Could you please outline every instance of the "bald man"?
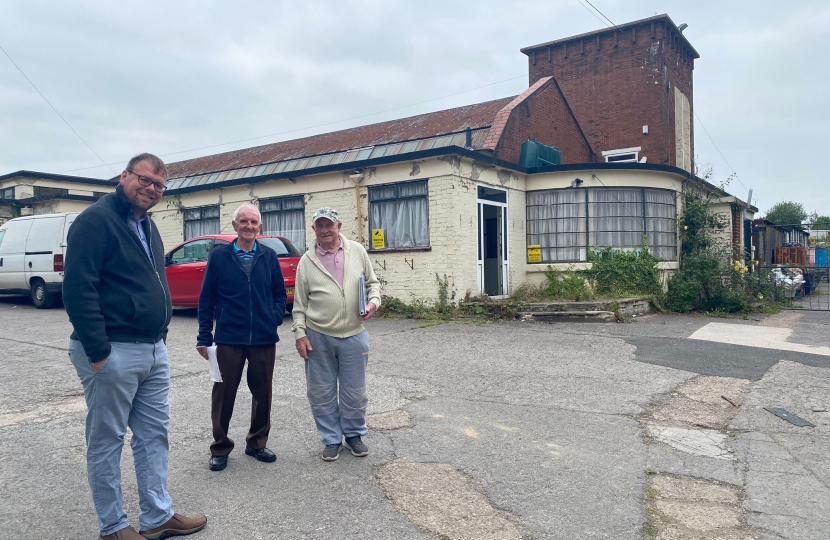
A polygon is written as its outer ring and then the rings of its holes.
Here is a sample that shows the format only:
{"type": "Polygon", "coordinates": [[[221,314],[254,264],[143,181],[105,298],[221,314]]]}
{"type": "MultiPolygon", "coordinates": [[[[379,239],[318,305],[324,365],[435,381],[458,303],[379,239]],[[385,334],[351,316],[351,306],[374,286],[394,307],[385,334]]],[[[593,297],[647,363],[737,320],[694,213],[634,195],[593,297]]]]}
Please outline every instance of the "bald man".
{"type": "Polygon", "coordinates": [[[218,362],[223,381],[214,383],[212,394],[212,409],[211,414],[214,440],[210,447],[211,455],[208,467],[215,472],[225,469],[234,444],[228,433],[236,396],[247,359],[247,383],[252,395],[252,411],[250,427],[246,437],[246,454],[264,463],[274,462],[277,456],[266,447],[271,425],[272,382],[275,360],[275,345],[279,340],[277,328],[283,321],[287,297],[282,273],[276,252],[255,240],[262,227],[260,212],[254,205],[244,204],[235,211],[232,224],[238,236],[231,244],[215,246],[210,254],[200,295],[198,312],[199,328],[197,351],[208,359],[207,347],[216,344],[218,362]]]}

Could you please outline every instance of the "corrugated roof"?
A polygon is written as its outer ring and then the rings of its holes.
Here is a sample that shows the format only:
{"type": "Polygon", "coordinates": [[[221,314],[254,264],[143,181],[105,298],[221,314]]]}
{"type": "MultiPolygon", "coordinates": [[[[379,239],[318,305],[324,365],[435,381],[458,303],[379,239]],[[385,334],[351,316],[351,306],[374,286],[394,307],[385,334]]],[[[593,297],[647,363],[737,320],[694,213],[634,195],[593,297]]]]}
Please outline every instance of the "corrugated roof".
{"type": "MultiPolygon", "coordinates": [[[[468,127],[475,130],[489,127],[500,110],[513,100],[514,96],[497,100],[354,128],[298,139],[202,157],[168,164],[168,178],[173,179],[200,175],[211,172],[241,169],[291,160],[389,144],[431,138],[464,131],[468,127]]],[[[483,141],[481,137],[474,138],[483,141]]]]}
{"type": "MultiPolygon", "coordinates": [[[[426,138],[358,148],[320,155],[296,158],[265,164],[222,171],[210,172],[169,179],[167,183],[168,190],[233,181],[241,179],[251,179],[268,175],[293,172],[385,157],[451,146],[464,147],[466,143],[466,131],[426,138]]],[[[471,130],[471,149],[481,149],[491,127],[471,130]]]]}

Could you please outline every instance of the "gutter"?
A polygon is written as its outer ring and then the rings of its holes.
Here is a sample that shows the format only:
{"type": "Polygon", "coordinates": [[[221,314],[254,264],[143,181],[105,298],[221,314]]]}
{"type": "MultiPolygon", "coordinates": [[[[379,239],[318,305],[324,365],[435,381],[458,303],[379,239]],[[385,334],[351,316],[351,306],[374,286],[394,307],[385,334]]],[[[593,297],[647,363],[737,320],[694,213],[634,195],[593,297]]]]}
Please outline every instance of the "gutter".
{"type": "Polygon", "coordinates": [[[48,180],[53,180],[65,182],[101,185],[113,187],[117,185],[117,181],[108,180],[96,178],[91,178],[63,175],[52,173],[42,173],[24,170],[21,170],[16,172],[0,175],[0,181],[19,177],[24,178],[48,180]]]}
{"type": "MultiPolygon", "coordinates": [[[[648,163],[587,163],[545,166],[541,167],[524,167],[518,164],[498,159],[480,152],[456,146],[447,146],[438,148],[338,164],[259,176],[175,189],[166,190],[164,196],[177,195],[266,182],[276,180],[295,180],[302,177],[322,174],[330,172],[349,171],[390,164],[453,155],[523,174],[529,175],[553,172],[620,170],[664,172],[680,176],[685,180],[692,181],[705,186],[711,190],[718,190],[719,188],[683,169],[667,165],[648,163]]],[[[730,196],[727,192],[722,192],[726,196],[730,196]]]]}

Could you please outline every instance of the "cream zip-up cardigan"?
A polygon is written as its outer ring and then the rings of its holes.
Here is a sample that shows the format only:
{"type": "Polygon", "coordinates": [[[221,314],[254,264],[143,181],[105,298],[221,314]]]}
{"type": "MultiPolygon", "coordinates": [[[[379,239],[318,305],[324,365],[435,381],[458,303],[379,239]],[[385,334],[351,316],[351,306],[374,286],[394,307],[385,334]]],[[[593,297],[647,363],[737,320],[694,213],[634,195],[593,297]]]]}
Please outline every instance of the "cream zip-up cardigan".
{"type": "Polygon", "coordinates": [[[346,338],[359,334],[364,328],[359,316],[359,301],[358,290],[360,273],[365,276],[368,301],[374,303],[377,309],[381,306],[380,284],[376,276],[367,252],[360,243],[347,239],[340,233],[340,237],[344,251],[344,273],[342,289],[334,278],[323,266],[316,254],[316,243],[302,257],[297,267],[293,309],[292,314],[293,320],[292,329],[296,339],[306,337],[306,327],[331,337],[346,338]]]}

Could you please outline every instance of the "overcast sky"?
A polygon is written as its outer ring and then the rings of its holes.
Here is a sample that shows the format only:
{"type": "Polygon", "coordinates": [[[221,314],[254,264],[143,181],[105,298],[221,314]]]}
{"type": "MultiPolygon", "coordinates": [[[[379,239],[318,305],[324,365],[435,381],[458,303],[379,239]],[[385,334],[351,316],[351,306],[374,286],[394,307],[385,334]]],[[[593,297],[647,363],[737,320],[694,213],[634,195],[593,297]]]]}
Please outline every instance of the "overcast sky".
{"type": "MultiPolygon", "coordinates": [[[[0,175],[22,169],[110,178],[138,151],[151,151],[169,162],[515,95],[527,88],[527,58],[519,48],[606,27],[585,0],[507,1],[243,1],[76,1],[0,0],[0,46],[94,151],[113,169],[106,167],[47,104],[6,56],[0,53],[0,175]]],[[[828,148],[830,75],[827,53],[830,34],[830,2],[590,0],[616,25],[666,12],[677,24],[688,23],[684,34],[700,54],[694,70],[695,151],[699,163],[712,165],[716,184],[737,173],[727,190],[742,199],[753,189],[753,201],[763,212],[780,199],[802,202],[808,210],[830,215],[830,188],[814,161],[828,148]]]]}

